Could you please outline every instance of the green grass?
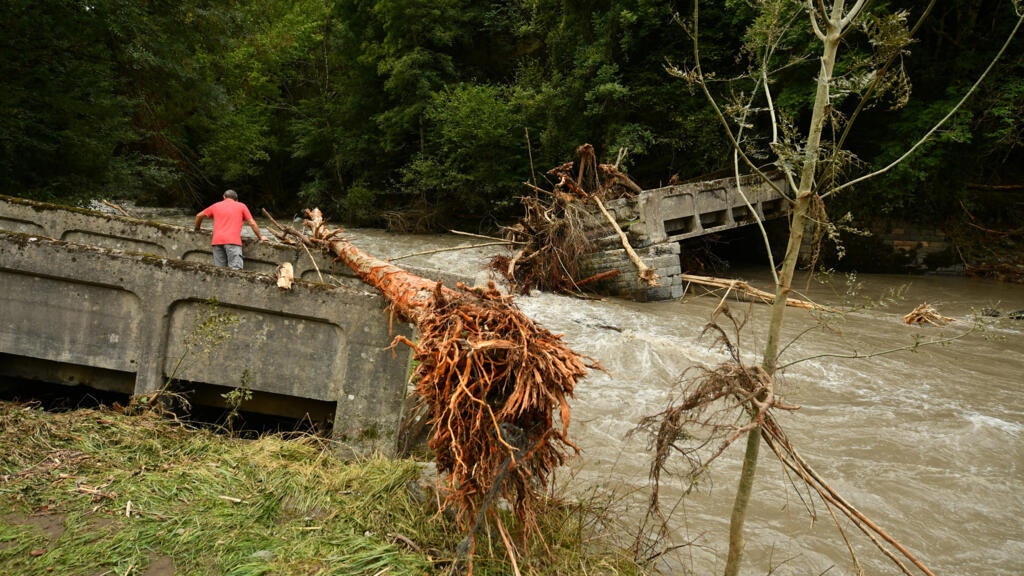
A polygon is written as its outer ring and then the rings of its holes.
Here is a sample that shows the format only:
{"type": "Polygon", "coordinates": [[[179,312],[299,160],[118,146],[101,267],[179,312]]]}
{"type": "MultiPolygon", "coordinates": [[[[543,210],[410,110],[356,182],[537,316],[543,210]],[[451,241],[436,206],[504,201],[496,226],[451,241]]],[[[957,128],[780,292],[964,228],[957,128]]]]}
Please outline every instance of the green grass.
{"type": "MultiPolygon", "coordinates": [[[[176,575],[391,575],[445,573],[461,533],[447,515],[438,513],[432,491],[416,489],[421,467],[413,460],[370,459],[346,462],[334,456],[323,438],[266,436],[256,440],[242,440],[186,427],[154,416],[128,417],[105,409],[52,413],[30,406],[0,402],[0,574],[49,575],[145,575],[153,562],[172,560],[176,575]],[[48,533],[32,524],[45,521],[63,526],[48,533]]],[[[523,574],[639,574],[629,555],[607,535],[609,519],[585,503],[552,503],[541,517],[545,543],[520,544],[519,568],[523,574]]],[[[496,529],[493,536],[481,531],[474,563],[475,575],[514,573],[496,529]]],[[[503,523],[517,534],[513,521],[506,516],[503,523]]]]}

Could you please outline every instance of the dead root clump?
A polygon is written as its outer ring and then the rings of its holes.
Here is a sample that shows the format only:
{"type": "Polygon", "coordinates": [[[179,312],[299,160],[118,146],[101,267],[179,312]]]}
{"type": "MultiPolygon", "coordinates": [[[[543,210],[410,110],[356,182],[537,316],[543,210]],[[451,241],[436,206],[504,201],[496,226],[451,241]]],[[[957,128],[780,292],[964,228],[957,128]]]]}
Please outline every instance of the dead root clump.
{"type": "Polygon", "coordinates": [[[276,224],[282,236],[292,236],[305,245],[329,250],[384,296],[393,315],[416,325],[419,340],[414,343],[400,336],[395,340],[414,349],[416,393],[427,410],[430,433],[428,442],[446,485],[438,487],[444,496],[443,508],[453,508],[461,526],[466,529],[465,545],[460,544],[459,557],[472,560],[476,532],[494,500],[501,496],[509,501],[525,535],[539,534],[536,503],[556,468],[579,449],[567,438],[570,415],[568,400],[573,394],[576,382],[597,365],[570,349],[558,336],[536,324],[516,307],[512,298],[490,287],[470,289],[459,283],[456,291],[369,255],[326,226],[320,211],[307,211],[309,236],[276,224]]]}
{"type": "Polygon", "coordinates": [[[567,182],[571,182],[589,194],[599,193],[604,200],[611,200],[621,198],[632,198],[643,190],[625,174],[618,167],[626,151],[622,149],[618,161],[614,164],[598,163],[593,146],[589,144],[583,144],[577,148],[574,161],[562,164],[548,171],[547,175],[560,182],[559,187],[565,187],[567,182]]]}
{"type": "Polygon", "coordinates": [[[523,197],[524,215],[518,223],[506,229],[506,239],[515,242],[516,248],[512,256],[498,255],[491,260],[490,267],[504,276],[516,292],[526,294],[533,289],[564,293],[579,293],[579,285],[584,284],[579,268],[582,257],[592,250],[592,243],[585,233],[586,220],[588,212],[575,196],[557,191],[550,197],[531,196],[523,197]]]}
{"type": "Polygon", "coordinates": [[[477,295],[441,290],[439,284],[430,307],[417,322],[421,338],[415,345],[417,394],[428,407],[431,426],[429,445],[436,458],[438,469],[448,474],[444,505],[454,507],[461,524],[470,528],[479,509],[489,506],[496,493],[506,498],[528,531],[536,526],[535,507],[540,491],[558,466],[579,449],[566,437],[571,414],[567,399],[572,396],[576,381],[588,372],[583,357],[570,350],[557,336],[531,322],[509,298],[488,290],[477,295]]]}

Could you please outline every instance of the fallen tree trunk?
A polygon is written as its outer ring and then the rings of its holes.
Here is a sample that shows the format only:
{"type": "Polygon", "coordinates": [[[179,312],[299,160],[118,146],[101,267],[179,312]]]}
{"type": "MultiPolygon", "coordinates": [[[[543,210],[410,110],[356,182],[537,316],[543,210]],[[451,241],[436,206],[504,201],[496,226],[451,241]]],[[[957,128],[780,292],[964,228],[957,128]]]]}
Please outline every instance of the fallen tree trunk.
{"type": "MultiPolygon", "coordinates": [[[[410,273],[390,263],[371,256],[326,227],[318,210],[307,212],[312,237],[304,235],[299,241],[327,249],[352,269],[362,280],[380,291],[387,300],[392,314],[417,326],[420,341],[413,343],[401,337],[395,339],[413,348],[417,363],[414,374],[417,395],[428,407],[431,430],[429,445],[435,455],[438,469],[447,475],[444,506],[454,508],[461,523],[469,529],[477,512],[490,506],[493,493],[506,497],[529,534],[536,526],[534,505],[554,469],[578,449],[567,436],[570,419],[569,401],[578,380],[596,365],[573,351],[556,335],[534,323],[516,307],[511,297],[498,292],[494,287],[469,289],[460,283],[455,290],[410,273]]],[[[294,236],[295,231],[284,228],[281,233],[294,236]]]]}
{"type": "MultiPolygon", "coordinates": [[[[755,288],[744,281],[686,274],[678,275],[683,281],[695,284],[733,290],[756,301],[771,304],[775,302],[775,295],[771,293],[755,288]]],[[[811,310],[828,310],[827,307],[809,301],[792,298],[786,298],[786,305],[811,310]]]]}

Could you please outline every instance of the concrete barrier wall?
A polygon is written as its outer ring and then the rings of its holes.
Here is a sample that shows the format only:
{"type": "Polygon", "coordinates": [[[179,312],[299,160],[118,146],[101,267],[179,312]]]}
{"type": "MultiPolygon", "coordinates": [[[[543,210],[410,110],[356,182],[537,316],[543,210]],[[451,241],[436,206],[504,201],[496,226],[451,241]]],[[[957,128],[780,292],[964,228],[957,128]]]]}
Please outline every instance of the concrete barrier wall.
{"type": "MultiPolygon", "coordinates": [[[[54,239],[201,263],[211,263],[211,230],[195,232],[191,229],[158,222],[103,213],[91,210],[68,207],[0,195],[0,230],[45,236],[54,239]]],[[[319,281],[321,274],[333,276],[343,283],[358,287],[362,285],[345,265],[336,263],[329,256],[274,242],[260,243],[254,239],[242,238],[246,271],[273,273],[282,262],[292,262],[296,278],[312,282],[319,281]]],[[[450,287],[459,281],[472,284],[474,276],[413,266],[402,266],[411,272],[427,278],[440,280],[450,287]]]]}
{"type": "MultiPolygon", "coordinates": [[[[82,224],[98,217],[95,213],[71,212],[78,217],[64,224],[44,218],[20,218],[9,209],[0,213],[2,226],[20,226],[29,233],[0,233],[0,363],[13,363],[23,358],[63,363],[118,373],[134,374],[133,393],[149,393],[159,389],[170,378],[237,388],[246,372],[250,389],[284,397],[336,402],[335,432],[343,431],[362,449],[372,446],[389,448],[398,424],[406,386],[410,354],[406,347],[397,348],[397,357],[385,349],[392,341],[382,297],[361,289],[298,281],[289,292],[278,289],[273,276],[147,254],[54,240],[41,234],[96,241],[98,228],[82,224]],[[202,343],[188,348],[197,321],[209,316],[210,300],[218,301],[217,311],[236,318],[224,343],[205,354],[202,343]]],[[[143,227],[106,216],[115,233],[105,235],[129,249],[148,243],[179,256],[187,249],[179,228],[151,223],[143,227]]],[[[395,332],[409,337],[409,327],[395,323],[395,332]]],[[[276,256],[291,248],[263,246],[276,256]]],[[[7,366],[7,373],[17,373],[19,368],[7,366]]]]}

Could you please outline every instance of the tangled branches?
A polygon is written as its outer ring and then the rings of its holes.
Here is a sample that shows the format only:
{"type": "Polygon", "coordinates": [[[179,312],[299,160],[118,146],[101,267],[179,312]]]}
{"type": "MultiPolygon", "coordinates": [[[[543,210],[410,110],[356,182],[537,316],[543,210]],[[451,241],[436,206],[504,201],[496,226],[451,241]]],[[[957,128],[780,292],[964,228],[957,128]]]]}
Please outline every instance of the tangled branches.
{"type": "Polygon", "coordinates": [[[647,517],[659,520],[662,534],[667,520],[661,511],[658,492],[662,474],[667,470],[669,458],[674,452],[680,454],[689,465],[687,493],[691,490],[709,465],[746,432],[756,431],[786,468],[824,502],[850,553],[859,573],[863,573],[855,551],[836,513],[842,514],[907,575],[911,573],[898,554],[929,576],[934,574],[903,546],[836,492],[800,455],[775,417],[773,409],[792,411],[801,407],[783,403],[775,390],[773,377],[760,367],[745,366],[740,355],[739,335],[745,321],[735,318],[724,303],[715,311],[731,320],[734,339],[713,318],[702,333],[714,333],[716,342],[727,350],[730,359],[713,369],[701,367],[698,374],[686,381],[681,399],[672,402],[666,410],[643,419],[634,430],[646,432],[649,438],[649,449],[655,453],[649,471],[653,487],[647,517]]]}
{"type": "Polygon", "coordinates": [[[445,504],[454,505],[463,524],[467,526],[496,477],[503,472],[503,460],[512,459],[501,494],[512,503],[516,515],[529,528],[535,526],[533,511],[538,486],[543,487],[552,471],[577,447],[566,437],[570,416],[568,398],[572,396],[576,381],[588,371],[582,358],[563,344],[559,337],[536,325],[518,310],[508,298],[488,290],[476,297],[463,292],[444,291],[439,284],[433,295],[433,304],[417,323],[421,339],[414,347],[418,364],[415,373],[417,395],[428,405],[432,430],[429,445],[436,456],[438,468],[448,473],[451,480],[445,504]],[[556,409],[559,413],[560,426],[553,420],[556,409]]]}
{"type": "Polygon", "coordinates": [[[503,255],[494,256],[490,267],[502,274],[517,292],[525,294],[535,288],[548,291],[567,293],[579,292],[579,285],[585,284],[580,276],[579,267],[582,257],[592,250],[592,244],[585,231],[588,212],[575,196],[557,191],[548,197],[532,196],[523,197],[524,215],[518,223],[506,229],[506,239],[525,243],[510,257],[503,255]]]}
{"type": "MultiPolygon", "coordinates": [[[[602,203],[602,199],[629,197],[642,191],[640,187],[618,169],[619,161],[614,165],[597,163],[593,147],[588,143],[577,148],[575,162],[565,163],[546,173],[559,181],[552,192],[527,184],[535,192],[534,196],[523,197],[524,215],[518,223],[506,229],[506,239],[523,245],[512,257],[500,255],[492,259],[491,267],[506,278],[515,291],[525,294],[534,288],[565,293],[578,293],[582,285],[611,277],[607,273],[580,279],[580,266],[583,256],[593,251],[593,243],[587,232],[593,232],[595,218],[585,204],[589,202],[597,206],[609,217],[602,203]]],[[[656,275],[640,263],[642,279],[651,282],[656,281],[656,275]]],[[[625,152],[624,148],[620,153],[619,162],[625,152]]]]}
{"type": "Polygon", "coordinates": [[[658,490],[662,473],[666,468],[670,456],[674,453],[681,455],[689,465],[689,492],[708,467],[745,433],[756,428],[778,428],[777,424],[769,411],[773,408],[795,410],[800,407],[784,404],[775,392],[773,379],[760,366],[747,366],[742,361],[739,345],[739,333],[746,321],[733,315],[725,302],[715,311],[730,320],[735,334],[735,343],[714,319],[703,328],[702,335],[714,334],[715,343],[724,347],[729,354],[729,360],[712,369],[704,366],[690,368],[698,373],[687,379],[680,399],[671,403],[666,410],[642,419],[634,431],[648,432],[649,448],[654,454],[649,473],[653,488],[648,513],[664,520],[660,507],[658,490]],[[736,425],[746,416],[746,425],[736,425]]]}

